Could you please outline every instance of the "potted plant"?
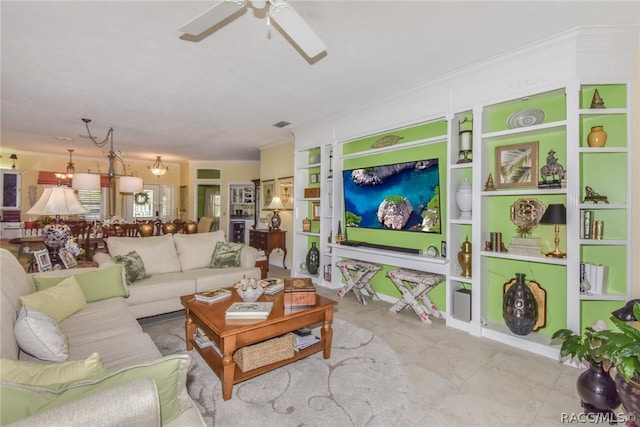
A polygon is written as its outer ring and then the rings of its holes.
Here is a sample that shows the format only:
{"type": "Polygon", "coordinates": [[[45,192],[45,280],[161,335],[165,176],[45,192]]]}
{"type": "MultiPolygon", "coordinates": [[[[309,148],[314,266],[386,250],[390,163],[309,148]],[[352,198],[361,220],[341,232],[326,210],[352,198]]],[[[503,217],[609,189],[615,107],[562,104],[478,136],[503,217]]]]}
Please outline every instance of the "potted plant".
{"type": "Polygon", "coordinates": [[[562,358],[570,357],[579,361],[588,363],[589,369],[580,374],[577,381],[577,390],[581,400],[581,404],[586,413],[603,413],[613,416],[612,410],[620,406],[620,399],[617,392],[615,383],[608,372],[611,362],[609,350],[606,344],[611,343],[601,335],[606,332],[606,324],[601,320],[586,328],[582,334],[577,334],[568,329],[560,329],[553,334],[552,340],[562,340],[560,352],[562,358]]]}

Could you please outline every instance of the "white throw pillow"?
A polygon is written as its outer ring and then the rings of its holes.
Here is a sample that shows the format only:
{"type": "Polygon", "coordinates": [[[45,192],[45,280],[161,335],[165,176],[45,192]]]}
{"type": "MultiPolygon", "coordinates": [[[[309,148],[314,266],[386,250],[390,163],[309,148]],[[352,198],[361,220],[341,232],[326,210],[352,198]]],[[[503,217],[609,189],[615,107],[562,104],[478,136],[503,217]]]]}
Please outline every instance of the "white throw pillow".
{"type": "Polygon", "coordinates": [[[133,251],[137,253],[143,261],[146,273],[150,275],[173,272],[180,272],[181,267],[174,241],[173,235],[167,234],[168,235],[147,237],[142,238],[136,237],[110,237],[105,240],[107,244],[110,256],[114,257],[118,255],[126,255],[133,251]]]}
{"type": "Polygon", "coordinates": [[[65,361],[68,357],[68,339],[55,320],[47,315],[29,307],[23,306],[14,325],[14,331],[18,345],[25,352],[39,359],[49,361],[60,362],[65,361]]]}
{"type": "Polygon", "coordinates": [[[187,234],[175,234],[174,239],[176,248],[183,271],[191,270],[199,268],[207,268],[211,262],[211,258],[218,241],[225,242],[225,236],[223,230],[219,230],[214,232],[187,234]]]}

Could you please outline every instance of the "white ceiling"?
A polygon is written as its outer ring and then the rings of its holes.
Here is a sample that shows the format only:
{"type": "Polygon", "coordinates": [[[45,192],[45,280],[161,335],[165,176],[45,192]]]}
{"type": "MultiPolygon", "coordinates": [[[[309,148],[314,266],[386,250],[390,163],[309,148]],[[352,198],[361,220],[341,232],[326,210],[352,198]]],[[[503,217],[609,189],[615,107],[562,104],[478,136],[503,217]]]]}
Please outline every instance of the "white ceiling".
{"type": "Polygon", "coordinates": [[[115,129],[114,146],[128,158],[153,160],[157,153],[166,161],[196,160],[259,160],[259,148],[294,140],[290,129],[342,112],[412,89],[440,74],[581,25],[640,23],[640,2],[538,1],[465,2],[451,1],[292,1],[293,7],[328,45],[327,53],[311,63],[274,27],[267,27],[266,19],[248,8],[228,24],[193,41],[184,38],[177,28],[217,2],[99,1],[1,1],[1,134],[3,150],[32,151],[66,154],[68,148],[76,149],[75,156],[101,157],[101,150],[79,135],[87,135],[81,117],[91,118],[91,132],[101,140],[111,126],[115,129]],[[293,124],[280,130],[271,125],[282,120],[293,124]]]}

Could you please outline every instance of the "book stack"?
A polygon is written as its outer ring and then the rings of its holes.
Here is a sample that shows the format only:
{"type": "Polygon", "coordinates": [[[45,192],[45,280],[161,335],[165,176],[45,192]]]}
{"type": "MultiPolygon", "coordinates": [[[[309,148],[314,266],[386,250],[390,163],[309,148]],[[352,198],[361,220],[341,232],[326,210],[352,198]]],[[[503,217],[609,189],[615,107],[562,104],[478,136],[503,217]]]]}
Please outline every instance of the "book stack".
{"type": "Polygon", "coordinates": [[[264,293],[267,295],[273,295],[283,290],[284,288],[284,283],[282,279],[265,278],[261,281],[261,285],[265,287],[264,293]]]}
{"type": "Polygon", "coordinates": [[[273,307],[273,302],[235,302],[225,311],[225,318],[230,319],[243,320],[247,319],[256,320],[263,320],[268,317],[273,307]]]}
{"type": "Polygon", "coordinates": [[[312,334],[310,329],[304,328],[294,331],[293,330],[294,342],[294,350],[299,351],[321,341],[320,337],[318,337],[312,334]]]}
{"type": "Polygon", "coordinates": [[[528,256],[541,256],[542,252],[540,248],[539,238],[535,238],[513,237],[510,245],[507,251],[511,254],[521,255],[528,256]]]}
{"type": "Polygon", "coordinates": [[[194,340],[197,345],[201,348],[212,347],[219,355],[223,356],[221,352],[217,345],[199,328],[197,328],[194,334],[194,340]]]}
{"type": "Polygon", "coordinates": [[[608,272],[608,266],[600,264],[586,263],[580,263],[580,275],[581,291],[589,295],[602,295],[607,280],[608,272]]]}
{"type": "Polygon", "coordinates": [[[581,219],[580,223],[579,238],[582,239],[596,239],[598,240],[603,239],[603,232],[604,222],[595,220],[594,214],[594,210],[581,210],[580,213],[581,219]]]}
{"type": "Polygon", "coordinates": [[[194,296],[196,300],[206,302],[214,302],[228,297],[232,294],[229,290],[225,289],[218,289],[214,290],[197,293],[194,296]]]}
{"type": "Polygon", "coordinates": [[[316,303],[316,290],[310,278],[296,278],[290,277],[284,279],[284,307],[289,310],[293,309],[297,309],[315,307],[316,303]]]}

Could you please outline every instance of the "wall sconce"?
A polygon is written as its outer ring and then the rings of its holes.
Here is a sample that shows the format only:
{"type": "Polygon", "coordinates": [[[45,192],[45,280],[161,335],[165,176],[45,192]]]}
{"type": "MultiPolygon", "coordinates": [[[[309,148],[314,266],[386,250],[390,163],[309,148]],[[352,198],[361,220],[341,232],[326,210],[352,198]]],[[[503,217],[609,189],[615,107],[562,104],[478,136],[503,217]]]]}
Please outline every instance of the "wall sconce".
{"type": "Polygon", "coordinates": [[[15,162],[18,158],[16,154],[12,154],[11,153],[10,158],[13,162],[12,163],[12,169],[14,169],[16,168],[16,164],[15,162]]]}
{"type": "Polygon", "coordinates": [[[157,156],[155,161],[153,165],[147,167],[154,175],[159,176],[163,175],[168,171],[168,167],[167,167],[162,163],[161,156],[157,156]]]}

